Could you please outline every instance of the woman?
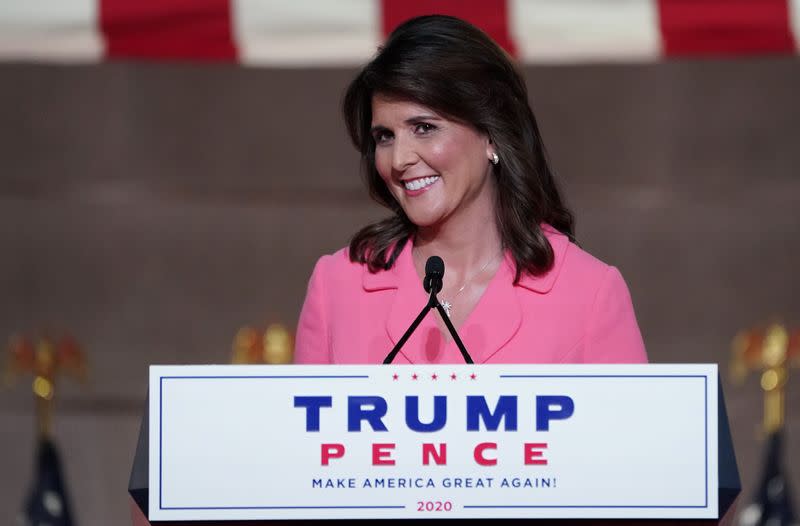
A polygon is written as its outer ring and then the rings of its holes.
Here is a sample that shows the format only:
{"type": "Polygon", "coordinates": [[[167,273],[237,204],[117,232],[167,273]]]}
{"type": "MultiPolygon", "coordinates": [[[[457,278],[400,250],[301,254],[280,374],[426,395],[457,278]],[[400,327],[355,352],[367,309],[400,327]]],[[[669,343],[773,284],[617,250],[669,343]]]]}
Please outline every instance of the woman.
{"type": "MultiPolygon", "coordinates": [[[[457,18],[425,15],[398,26],[374,59],[350,83],[342,109],[351,138],[361,153],[371,196],[394,213],[389,218],[364,228],[355,235],[348,248],[320,259],[314,269],[298,326],[295,363],[381,363],[428,300],[421,283],[427,258],[437,254],[447,264],[440,299],[475,363],[645,362],[646,356],[627,288],[619,272],[574,245],[573,217],[563,203],[548,162],[523,79],[505,53],[479,29],[457,18]]],[[[464,361],[438,316],[431,312],[404,346],[394,363],[460,363],[464,361]]]]}

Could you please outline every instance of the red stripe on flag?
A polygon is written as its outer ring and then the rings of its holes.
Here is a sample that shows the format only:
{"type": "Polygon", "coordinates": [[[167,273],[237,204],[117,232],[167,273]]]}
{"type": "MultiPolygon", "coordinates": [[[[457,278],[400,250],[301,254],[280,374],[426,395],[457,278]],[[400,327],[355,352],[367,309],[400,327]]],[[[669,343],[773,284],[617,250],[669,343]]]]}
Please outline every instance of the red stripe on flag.
{"type": "Polygon", "coordinates": [[[471,23],[483,30],[503,48],[513,56],[517,51],[509,29],[509,14],[506,0],[382,0],[382,28],[384,37],[388,36],[393,30],[403,22],[411,18],[422,15],[439,14],[455,16],[471,23]]]}
{"type": "Polygon", "coordinates": [[[794,43],[790,28],[788,0],[658,0],[661,27],[664,43],[664,55],[671,56],[725,54],[794,53],[794,43]]]}
{"type": "Polygon", "coordinates": [[[232,26],[229,0],[100,0],[100,25],[106,40],[106,56],[112,58],[179,59],[204,60],[234,60],[237,54],[232,34],[232,26]]]}

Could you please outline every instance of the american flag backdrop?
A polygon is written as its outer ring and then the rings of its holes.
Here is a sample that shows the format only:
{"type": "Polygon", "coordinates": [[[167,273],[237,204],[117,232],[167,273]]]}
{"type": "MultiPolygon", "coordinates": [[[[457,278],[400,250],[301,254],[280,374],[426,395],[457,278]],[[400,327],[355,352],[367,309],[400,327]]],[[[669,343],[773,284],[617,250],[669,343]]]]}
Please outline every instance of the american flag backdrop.
{"type": "Polygon", "coordinates": [[[106,60],[166,60],[225,61],[257,66],[344,66],[362,63],[373,54],[377,45],[397,24],[415,15],[437,13],[456,15],[478,25],[521,61],[527,63],[650,61],[664,58],[767,54],[797,54],[800,40],[800,0],[3,0],[0,4],[0,61],[91,62],[106,60]]]}

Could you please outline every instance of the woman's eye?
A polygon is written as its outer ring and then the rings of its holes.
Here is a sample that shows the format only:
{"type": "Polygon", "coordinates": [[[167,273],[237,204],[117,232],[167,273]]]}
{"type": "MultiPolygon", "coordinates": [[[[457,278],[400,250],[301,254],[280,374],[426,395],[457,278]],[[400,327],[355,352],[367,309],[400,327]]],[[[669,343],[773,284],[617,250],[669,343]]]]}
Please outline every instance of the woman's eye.
{"type": "Polygon", "coordinates": [[[435,126],[431,124],[422,122],[424,123],[420,123],[416,124],[414,130],[416,134],[426,134],[435,129],[435,126]]]}
{"type": "Polygon", "coordinates": [[[388,142],[391,138],[391,133],[387,131],[379,131],[374,134],[374,139],[376,144],[380,144],[388,142]]]}

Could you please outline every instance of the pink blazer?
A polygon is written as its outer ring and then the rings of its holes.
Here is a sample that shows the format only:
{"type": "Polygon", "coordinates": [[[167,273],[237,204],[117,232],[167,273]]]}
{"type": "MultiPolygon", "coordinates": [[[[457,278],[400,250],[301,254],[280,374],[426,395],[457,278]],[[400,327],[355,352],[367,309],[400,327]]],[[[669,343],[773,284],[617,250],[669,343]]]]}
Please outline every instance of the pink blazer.
{"type": "MultiPolygon", "coordinates": [[[[476,306],[459,330],[460,337],[476,363],[643,363],[647,358],[628,289],[618,270],[598,260],[549,227],[545,227],[545,233],[555,252],[554,266],[547,274],[537,277],[523,275],[517,285],[513,284],[513,265],[508,255],[476,306]]],[[[310,280],[296,335],[295,363],[375,364],[382,361],[426,303],[427,296],[412,263],[411,246],[408,242],[392,269],[372,274],[365,266],[350,262],[346,249],[322,257],[317,263],[310,280]]],[[[394,363],[464,363],[454,342],[443,337],[431,311],[397,356],[394,363]]]]}

